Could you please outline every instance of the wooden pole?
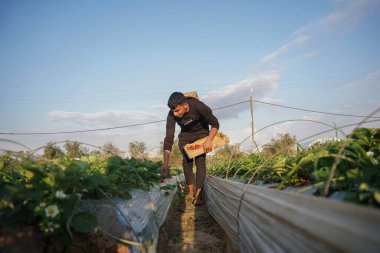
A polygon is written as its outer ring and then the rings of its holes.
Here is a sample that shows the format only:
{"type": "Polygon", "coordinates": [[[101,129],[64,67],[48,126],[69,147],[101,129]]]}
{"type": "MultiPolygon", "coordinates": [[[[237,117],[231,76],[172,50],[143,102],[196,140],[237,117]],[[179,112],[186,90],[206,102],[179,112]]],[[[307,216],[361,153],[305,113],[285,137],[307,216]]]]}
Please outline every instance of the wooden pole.
{"type": "MultiPolygon", "coordinates": [[[[250,96],[250,102],[251,118],[251,123],[252,139],[252,154],[254,151],[254,121],[253,106],[253,98],[254,97],[250,96]]],[[[251,92],[252,94],[252,89],[251,92]]]]}

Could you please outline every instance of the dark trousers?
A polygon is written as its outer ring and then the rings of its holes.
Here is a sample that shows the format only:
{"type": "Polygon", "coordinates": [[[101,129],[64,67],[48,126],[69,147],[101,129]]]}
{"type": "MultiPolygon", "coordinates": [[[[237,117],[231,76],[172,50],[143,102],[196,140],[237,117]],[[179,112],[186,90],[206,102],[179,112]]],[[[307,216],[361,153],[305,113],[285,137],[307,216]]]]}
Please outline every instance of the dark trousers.
{"type": "Polygon", "coordinates": [[[190,141],[184,140],[179,140],[178,145],[183,157],[183,167],[186,183],[187,185],[194,184],[194,174],[193,169],[194,159],[195,161],[196,168],[195,183],[196,181],[195,189],[197,189],[202,188],[205,180],[206,174],[206,154],[203,154],[196,157],[192,159],[188,158],[188,157],[184,149],[185,145],[203,137],[205,136],[203,136],[199,138],[196,138],[190,141]]]}

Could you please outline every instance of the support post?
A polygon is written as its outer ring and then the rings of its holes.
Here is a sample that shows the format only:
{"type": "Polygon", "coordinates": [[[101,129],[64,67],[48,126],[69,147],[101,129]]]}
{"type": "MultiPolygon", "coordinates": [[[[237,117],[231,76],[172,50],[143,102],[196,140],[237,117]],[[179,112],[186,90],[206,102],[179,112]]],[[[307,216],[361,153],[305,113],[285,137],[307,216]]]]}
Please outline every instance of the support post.
{"type": "MultiPolygon", "coordinates": [[[[254,97],[250,96],[250,103],[251,119],[251,123],[252,139],[252,154],[254,151],[254,121],[253,106],[253,98],[254,97]]],[[[251,91],[252,93],[252,90],[251,91]]]]}

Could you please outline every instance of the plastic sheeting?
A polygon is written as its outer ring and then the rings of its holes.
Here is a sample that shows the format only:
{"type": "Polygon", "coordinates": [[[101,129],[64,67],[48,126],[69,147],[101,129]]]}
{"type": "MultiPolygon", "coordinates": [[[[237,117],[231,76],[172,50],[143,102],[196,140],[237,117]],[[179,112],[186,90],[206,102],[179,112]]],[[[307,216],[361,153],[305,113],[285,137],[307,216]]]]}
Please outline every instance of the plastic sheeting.
{"type": "Polygon", "coordinates": [[[122,199],[85,200],[83,200],[79,204],[79,210],[91,212],[96,215],[99,225],[100,231],[111,237],[138,243],[144,244],[144,248],[126,243],[132,251],[136,253],[141,252],[147,252],[152,253],[156,252],[160,227],[161,227],[165,220],[175,193],[178,189],[168,190],[161,190],[160,187],[170,184],[176,184],[178,178],[166,179],[164,183],[153,188],[148,192],[136,189],[131,191],[132,198],[128,200],[122,199]]]}
{"type": "Polygon", "coordinates": [[[252,185],[248,185],[224,179],[208,176],[206,180],[206,204],[210,213],[219,224],[226,232],[231,241],[244,253],[249,252],[380,252],[380,211],[370,207],[365,207],[354,204],[333,201],[319,197],[301,195],[293,192],[286,192],[252,185]]]}

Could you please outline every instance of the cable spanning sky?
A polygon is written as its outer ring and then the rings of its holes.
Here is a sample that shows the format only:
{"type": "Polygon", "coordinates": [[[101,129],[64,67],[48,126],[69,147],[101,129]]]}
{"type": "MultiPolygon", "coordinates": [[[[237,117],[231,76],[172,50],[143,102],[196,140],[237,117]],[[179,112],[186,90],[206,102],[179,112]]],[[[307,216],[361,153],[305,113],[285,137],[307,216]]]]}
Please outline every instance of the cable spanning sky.
{"type": "MultiPolygon", "coordinates": [[[[76,140],[98,146],[109,141],[126,150],[130,141],[144,141],[150,149],[159,146],[164,137],[165,123],[159,120],[165,119],[168,111],[165,103],[173,91],[197,91],[201,100],[214,109],[248,100],[251,95],[255,100],[287,106],[339,114],[368,115],[380,106],[380,26],[380,0],[284,1],[90,1],[21,1],[1,0],[0,8],[0,132],[68,132],[74,130],[96,129],[158,121],[153,124],[104,131],[38,136],[0,135],[1,139],[6,139],[13,142],[0,141],[0,149],[24,150],[17,142],[32,148],[41,146],[49,141],[76,140]]],[[[306,119],[317,120],[330,125],[346,125],[360,121],[360,119],[273,106],[263,103],[254,103],[254,125],[256,130],[275,122],[293,119],[306,119]]],[[[237,143],[251,134],[249,103],[214,111],[221,123],[221,131],[228,135],[232,143],[237,143]]],[[[262,130],[255,138],[259,145],[282,133],[288,132],[301,139],[327,129],[321,124],[290,122],[262,130]]],[[[379,127],[379,122],[372,122],[368,127],[379,127]]]]}

